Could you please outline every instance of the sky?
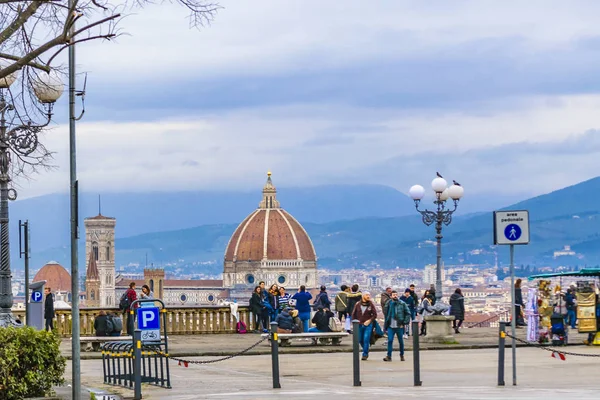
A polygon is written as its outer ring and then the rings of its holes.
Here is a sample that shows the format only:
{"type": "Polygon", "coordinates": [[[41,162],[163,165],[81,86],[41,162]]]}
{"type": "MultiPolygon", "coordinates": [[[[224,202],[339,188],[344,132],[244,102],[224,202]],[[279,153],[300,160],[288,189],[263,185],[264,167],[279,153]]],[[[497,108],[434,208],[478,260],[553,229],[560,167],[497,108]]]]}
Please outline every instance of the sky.
{"type": "MultiPolygon", "coordinates": [[[[86,42],[77,49],[78,72],[87,72],[86,116],[77,124],[78,176],[83,190],[101,192],[175,190],[253,189],[263,184],[266,171],[271,170],[278,186],[374,183],[388,185],[405,192],[416,182],[427,187],[437,171],[460,182],[468,195],[524,198],[558,189],[600,175],[600,77],[600,26],[597,22],[600,2],[537,0],[524,1],[450,0],[411,1],[221,0],[223,8],[210,26],[190,30],[185,9],[175,4],[152,4],[127,16],[119,26],[125,34],[113,42],[86,42]]],[[[21,198],[69,190],[67,106],[65,97],[55,106],[55,124],[42,138],[47,147],[56,152],[53,171],[41,173],[28,181],[19,181],[21,198]]]]}

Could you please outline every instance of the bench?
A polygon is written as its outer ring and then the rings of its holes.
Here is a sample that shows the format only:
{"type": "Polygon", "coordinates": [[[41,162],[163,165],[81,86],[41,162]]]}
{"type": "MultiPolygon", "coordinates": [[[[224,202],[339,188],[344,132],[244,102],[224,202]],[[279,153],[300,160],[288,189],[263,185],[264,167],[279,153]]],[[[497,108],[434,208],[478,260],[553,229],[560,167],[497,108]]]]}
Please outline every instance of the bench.
{"type": "MultiPolygon", "coordinates": [[[[291,339],[312,339],[313,345],[317,345],[319,343],[326,345],[328,344],[335,345],[340,345],[342,338],[349,336],[349,334],[345,332],[309,332],[305,333],[278,333],[278,341],[282,347],[291,346],[291,339]]],[[[263,334],[260,336],[265,337],[271,335],[269,334],[263,334]]]]}
{"type": "MultiPolygon", "coordinates": [[[[81,337],[79,338],[81,348],[86,352],[91,351],[99,351],[101,343],[112,342],[128,342],[132,343],[133,339],[129,334],[124,336],[97,336],[81,337]]],[[[161,339],[165,339],[163,335],[161,335],[161,339]]]]}

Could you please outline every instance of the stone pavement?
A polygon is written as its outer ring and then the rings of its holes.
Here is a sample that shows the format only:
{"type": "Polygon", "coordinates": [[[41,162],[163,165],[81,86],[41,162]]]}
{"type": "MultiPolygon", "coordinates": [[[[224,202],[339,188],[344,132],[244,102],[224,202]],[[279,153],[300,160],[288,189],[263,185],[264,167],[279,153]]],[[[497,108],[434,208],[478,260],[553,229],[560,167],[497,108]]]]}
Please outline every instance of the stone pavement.
{"type": "MultiPolygon", "coordinates": [[[[535,348],[519,348],[517,352],[518,386],[512,387],[510,352],[507,352],[505,387],[497,387],[497,349],[430,351],[421,352],[421,378],[423,386],[414,388],[412,370],[412,352],[406,353],[406,362],[400,362],[396,351],[393,362],[382,362],[384,353],[378,352],[371,353],[368,361],[360,362],[362,387],[352,387],[352,355],[345,353],[321,354],[284,354],[280,355],[281,389],[272,389],[271,360],[267,355],[238,357],[214,364],[192,365],[186,368],[172,364],[172,390],[143,385],[143,399],[191,400],[196,399],[262,399],[274,396],[287,399],[313,398],[325,396],[329,399],[353,398],[390,396],[411,398],[480,399],[537,399],[560,398],[597,399],[599,390],[597,376],[600,366],[600,357],[567,356],[565,362],[552,357],[550,352],[535,348]]],[[[82,360],[82,383],[88,387],[107,388],[130,398],[133,394],[131,390],[102,385],[101,364],[99,360],[82,360]]],[[[572,346],[567,350],[579,353],[600,356],[600,347],[572,346]]],[[[212,358],[202,357],[195,360],[208,360],[212,358]]]]}
{"type": "MultiPolygon", "coordinates": [[[[172,335],[169,339],[169,353],[174,356],[223,356],[233,354],[249,347],[260,339],[260,334],[204,334],[202,335],[172,335]]],[[[497,347],[498,343],[498,328],[464,328],[461,334],[455,335],[458,344],[433,344],[421,343],[420,347],[425,350],[444,349],[471,349],[497,347]]],[[[310,339],[304,342],[294,341],[294,346],[280,348],[281,354],[306,353],[352,352],[352,336],[343,339],[341,346],[312,346],[310,339]]],[[[247,353],[249,355],[271,354],[268,341],[266,341],[247,353]]],[[[61,346],[61,353],[70,359],[71,339],[63,339],[61,346]]],[[[571,332],[570,337],[570,344],[581,344],[587,335],[571,332]]],[[[97,359],[102,357],[99,352],[82,352],[81,359],[97,359]]],[[[383,351],[385,347],[385,340],[380,339],[374,347],[374,351],[383,351]]],[[[526,339],[526,329],[517,329],[517,337],[526,339]]],[[[408,350],[412,349],[412,337],[405,341],[408,350]]],[[[507,339],[507,344],[511,342],[507,339]]]]}

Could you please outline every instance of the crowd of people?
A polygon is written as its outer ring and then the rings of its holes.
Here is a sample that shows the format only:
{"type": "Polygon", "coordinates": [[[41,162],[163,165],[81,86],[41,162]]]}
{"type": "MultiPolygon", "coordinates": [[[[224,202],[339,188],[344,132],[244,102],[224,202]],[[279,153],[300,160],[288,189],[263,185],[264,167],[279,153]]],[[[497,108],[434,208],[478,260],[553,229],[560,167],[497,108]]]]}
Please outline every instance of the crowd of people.
{"type": "MultiPolygon", "coordinates": [[[[383,361],[392,361],[393,343],[397,337],[401,361],[404,361],[404,339],[411,336],[411,321],[420,321],[420,331],[412,333],[426,336],[427,326],[424,316],[432,315],[436,300],[434,284],[419,297],[413,284],[401,292],[389,287],[381,294],[379,307],[374,303],[370,291],[361,291],[357,283],[351,286],[341,285],[340,290],[331,302],[325,286],[320,286],[320,292],[314,297],[302,285],[297,293],[290,295],[284,287],[273,284],[266,290],[265,282],[261,282],[254,289],[250,302],[255,333],[268,333],[271,320],[277,322],[277,328],[279,333],[332,332],[332,326],[338,326],[350,334],[358,334],[362,353],[362,360],[368,360],[369,348],[380,337],[387,336],[387,355],[383,361]],[[352,320],[358,320],[358,332],[353,332],[352,320]],[[383,327],[379,326],[378,318],[384,320],[383,327]]],[[[465,316],[464,299],[461,289],[457,288],[450,298],[450,309],[449,314],[454,316],[453,327],[455,333],[459,333],[465,316]]]]}

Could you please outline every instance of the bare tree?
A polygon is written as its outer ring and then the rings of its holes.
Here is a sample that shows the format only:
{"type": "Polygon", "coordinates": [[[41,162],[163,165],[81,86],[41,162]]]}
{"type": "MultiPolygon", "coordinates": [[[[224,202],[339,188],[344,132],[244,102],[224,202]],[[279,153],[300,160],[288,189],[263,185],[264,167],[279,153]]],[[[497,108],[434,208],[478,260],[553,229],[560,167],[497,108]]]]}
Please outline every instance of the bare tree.
{"type": "MultiPolygon", "coordinates": [[[[189,10],[189,26],[198,28],[209,24],[221,7],[218,3],[200,0],[73,0],[72,6],[68,6],[68,0],[0,0],[0,81],[18,72],[20,78],[8,89],[1,89],[3,97],[12,105],[10,118],[6,121],[9,126],[27,125],[34,121],[41,121],[42,125],[48,117],[47,108],[38,101],[34,94],[34,85],[39,74],[54,73],[64,74],[67,70],[60,61],[65,57],[57,57],[62,51],[75,44],[98,40],[109,41],[123,33],[122,20],[127,12],[153,3],[177,3],[189,10]]],[[[47,168],[52,154],[40,142],[35,146],[36,151],[26,155],[17,154],[12,164],[12,175],[21,175],[26,177],[39,166],[47,168]]]]}

